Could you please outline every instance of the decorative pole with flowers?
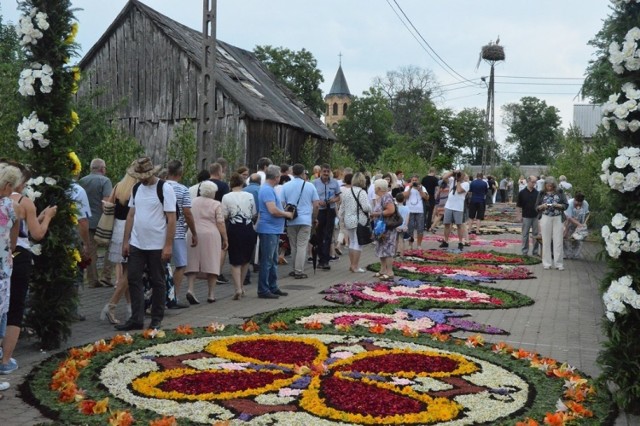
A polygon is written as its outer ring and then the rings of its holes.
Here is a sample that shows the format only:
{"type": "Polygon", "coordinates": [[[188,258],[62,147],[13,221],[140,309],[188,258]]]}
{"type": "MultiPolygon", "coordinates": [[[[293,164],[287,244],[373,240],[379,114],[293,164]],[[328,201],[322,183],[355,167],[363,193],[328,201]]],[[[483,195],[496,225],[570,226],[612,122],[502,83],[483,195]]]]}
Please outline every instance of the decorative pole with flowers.
{"type": "Polygon", "coordinates": [[[17,127],[18,146],[23,150],[35,173],[26,194],[34,200],[39,210],[51,204],[58,205],[57,214],[51,222],[47,236],[41,244],[34,248],[35,260],[32,277],[28,323],[36,332],[44,349],[57,348],[70,334],[70,324],[77,307],[77,289],[78,265],[75,204],[71,199],[69,190],[74,175],[79,173],[79,162],[73,152],[74,144],[71,133],[78,122],[78,116],[72,109],[72,96],[77,89],[78,71],[67,65],[76,48],[74,40],[77,29],[69,0],[25,0],[19,2],[19,9],[23,12],[16,29],[27,58],[24,68],[17,83],[17,89],[24,98],[26,114],[17,127]]]}
{"type": "Polygon", "coordinates": [[[608,383],[619,407],[627,413],[640,414],[640,290],[640,112],[638,108],[640,101],[640,0],[613,0],[613,15],[605,26],[620,37],[609,45],[608,58],[615,76],[613,86],[615,91],[603,106],[602,125],[613,134],[618,142],[617,157],[603,160],[601,180],[612,189],[609,196],[613,211],[610,223],[602,227],[609,269],[603,283],[603,298],[606,312],[605,329],[608,338],[598,359],[603,368],[602,379],[608,383]]]}

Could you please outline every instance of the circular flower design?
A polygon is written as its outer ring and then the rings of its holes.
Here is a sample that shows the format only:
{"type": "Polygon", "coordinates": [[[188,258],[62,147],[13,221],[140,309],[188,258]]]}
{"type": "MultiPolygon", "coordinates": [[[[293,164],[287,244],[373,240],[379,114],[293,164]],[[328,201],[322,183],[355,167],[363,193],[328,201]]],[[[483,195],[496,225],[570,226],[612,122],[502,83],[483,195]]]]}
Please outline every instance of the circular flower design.
{"type": "Polygon", "coordinates": [[[160,344],[120,356],[110,361],[102,370],[100,378],[111,394],[130,404],[165,415],[184,417],[196,422],[210,423],[214,420],[242,419],[251,423],[328,424],[336,421],[363,424],[440,424],[463,425],[490,422],[510,416],[523,408],[531,396],[529,385],[520,377],[486,361],[414,343],[399,342],[387,339],[367,339],[356,336],[281,334],[266,335],[216,336],[160,344]]]}

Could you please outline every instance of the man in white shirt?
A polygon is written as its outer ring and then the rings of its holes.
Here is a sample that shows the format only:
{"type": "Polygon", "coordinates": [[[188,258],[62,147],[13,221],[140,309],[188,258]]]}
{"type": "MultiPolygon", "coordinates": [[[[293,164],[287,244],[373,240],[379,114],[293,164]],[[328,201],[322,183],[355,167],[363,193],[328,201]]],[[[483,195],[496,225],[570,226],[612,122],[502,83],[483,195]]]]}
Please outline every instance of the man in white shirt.
{"type": "Polygon", "coordinates": [[[416,236],[417,248],[420,250],[425,227],[424,202],[428,202],[429,196],[425,188],[421,185],[418,174],[413,174],[409,183],[404,190],[405,204],[409,210],[408,233],[410,237],[409,240],[409,245],[410,249],[413,249],[413,237],[415,232],[416,236]]]}
{"type": "Polygon", "coordinates": [[[445,207],[444,218],[443,222],[445,226],[444,231],[444,241],[440,244],[440,248],[449,248],[449,237],[452,223],[456,223],[459,241],[458,249],[463,250],[464,246],[463,242],[464,230],[463,213],[466,194],[469,190],[469,182],[465,180],[465,174],[460,171],[454,171],[443,174],[443,180],[447,179],[449,183],[449,187],[452,188],[449,194],[445,207]]]}
{"type": "Polygon", "coordinates": [[[162,201],[158,189],[159,180],[155,175],[160,167],[154,167],[150,158],[144,157],[137,160],[126,172],[140,182],[134,186],[129,202],[130,209],[127,217],[122,248],[122,256],[128,260],[128,277],[132,311],[132,315],[125,323],[116,326],[117,330],[125,331],[143,329],[145,307],[142,277],[146,265],[152,290],[151,322],[149,328],[156,329],[160,328],[164,313],[166,295],[165,264],[171,260],[176,223],[176,196],[170,183],[162,185],[162,201]]]}

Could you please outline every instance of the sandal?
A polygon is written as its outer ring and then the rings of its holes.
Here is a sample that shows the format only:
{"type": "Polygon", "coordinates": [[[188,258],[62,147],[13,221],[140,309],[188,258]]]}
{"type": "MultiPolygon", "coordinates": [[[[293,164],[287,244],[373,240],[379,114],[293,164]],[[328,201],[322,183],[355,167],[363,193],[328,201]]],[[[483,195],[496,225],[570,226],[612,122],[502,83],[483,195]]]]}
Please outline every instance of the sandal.
{"type": "Polygon", "coordinates": [[[385,281],[394,281],[395,276],[391,275],[392,276],[387,275],[383,275],[383,276],[382,280],[385,281]]]}
{"type": "Polygon", "coordinates": [[[308,278],[308,275],[304,273],[299,273],[294,276],[295,279],[304,279],[308,278]]]}
{"type": "Polygon", "coordinates": [[[379,272],[377,272],[372,276],[376,278],[380,278],[384,275],[379,272]]]}

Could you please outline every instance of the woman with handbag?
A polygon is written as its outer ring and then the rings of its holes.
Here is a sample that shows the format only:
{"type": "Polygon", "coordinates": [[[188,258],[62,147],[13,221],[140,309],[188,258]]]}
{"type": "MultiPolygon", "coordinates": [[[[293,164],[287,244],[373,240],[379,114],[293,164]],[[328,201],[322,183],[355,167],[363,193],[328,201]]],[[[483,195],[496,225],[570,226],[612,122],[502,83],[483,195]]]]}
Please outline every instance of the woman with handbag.
{"type": "Polygon", "coordinates": [[[563,191],[558,185],[554,177],[548,176],[544,181],[543,191],[539,193],[536,204],[536,208],[539,214],[539,226],[543,241],[542,252],[542,258],[543,268],[547,270],[553,266],[561,271],[564,270],[563,261],[564,254],[563,249],[563,232],[565,216],[564,212],[568,207],[568,201],[563,191]]]}
{"type": "Polygon", "coordinates": [[[131,303],[128,289],[127,266],[126,260],[122,256],[122,245],[124,237],[124,230],[129,209],[128,204],[132,192],[133,186],[137,183],[136,179],[125,173],[124,177],[116,185],[113,189],[108,201],[114,204],[114,220],[112,233],[107,255],[110,261],[115,265],[116,279],[116,285],[112,296],[101,312],[100,317],[101,320],[109,320],[110,323],[115,325],[120,323],[115,314],[116,307],[123,295],[125,295],[127,311],[127,318],[131,316],[131,303]]]}
{"type": "Polygon", "coordinates": [[[242,190],[245,180],[239,173],[231,174],[230,183],[231,191],[222,197],[222,209],[227,225],[229,261],[231,265],[231,273],[235,287],[235,292],[233,300],[239,300],[245,293],[243,285],[257,238],[257,234],[253,226],[253,220],[257,215],[257,208],[252,194],[242,190]]]}
{"type": "Polygon", "coordinates": [[[392,262],[397,249],[397,227],[401,225],[402,221],[400,217],[400,223],[396,223],[396,217],[399,217],[395,203],[389,191],[389,185],[387,181],[383,179],[379,179],[374,182],[374,193],[375,191],[374,207],[371,216],[376,222],[385,221],[385,231],[376,237],[376,256],[380,258],[380,271],[373,276],[384,280],[394,280],[394,275],[392,262]],[[392,224],[389,222],[393,220],[392,224]]]}
{"type": "Polygon", "coordinates": [[[356,273],[363,273],[366,271],[358,266],[362,249],[361,246],[371,243],[371,228],[368,214],[370,210],[367,193],[365,189],[366,185],[366,180],[363,173],[358,172],[353,175],[349,174],[345,175],[344,180],[344,186],[342,192],[342,201],[337,215],[344,224],[347,234],[349,242],[349,256],[350,264],[349,271],[356,273]]]}

